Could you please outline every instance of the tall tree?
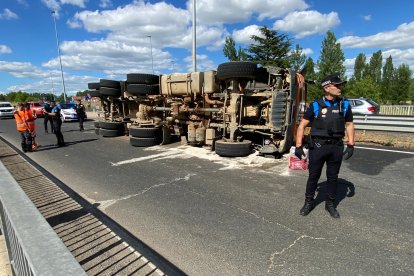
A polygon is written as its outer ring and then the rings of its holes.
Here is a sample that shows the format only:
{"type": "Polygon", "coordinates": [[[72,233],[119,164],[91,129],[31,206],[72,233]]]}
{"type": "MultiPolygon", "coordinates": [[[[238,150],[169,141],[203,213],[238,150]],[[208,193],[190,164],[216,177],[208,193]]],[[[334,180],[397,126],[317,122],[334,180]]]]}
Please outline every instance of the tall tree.
{"type": "Polygon", "coordinates": [[[392,96],[392,90],[391,92],[394,74],[394,68],[391,54],[386,60],[385,64],[382,71],[381,93],[381,101],[379,102],[387,102],[391,100],[392,96]]]}
{"type": "Polygon", "coordinates": [[[226,37],[225,42],[223,49],[224,56],[225,56],[231,61],[235,61],[246,60],[247,58],[247,56],[246,51],[239,46],[239,50],[237,51],[235,46],[235,42],[233,38],[231,37],[226,37]]]}
{"type": "Polygon", "coordinates": [[[248,60],[256,62],[264,66],[268,65],[272,65],[282,67],[289,67],[290,63],[289,59],[289,55],[291,44],[290,40],[286,34],[279,34],[277,31],[268,29],[266,26],[260,28],[261,36],[254,35],[251,37],[254,43],[249,45],[248,50],[248,60]]]}
{"type": "Polygon", "coordinates": [[[404,103],[408,98],[408,92],[410,88],[412,72],[409,68],[409,66],[405,64],[401,64],[395,71],[394,78],[395,80],[393,84],[392,90],[394,95],[393,96],[391,100],[392,103],[397,104],[404,103]]]}
{"type": "Polygon", "coordinates": [[[335,36],[333,32],[329,31],[328,30],[327,34],[322,43],[322,47],[319,59],[318,58],[317,66],[319,69],[319,82],[325,76],[338,72],[343,79],[345,76],[345,68],[344,63],[345,59],[343,51],[342,51],[340,43],[338,43],[335,36]]]}
{"type": "Polygon", "coordinates": [[[296,44],[296,47],[294,51],[292,51],[289,58],[290,58],[291,67],[296,71],[299,71],[304,66],[306,59],[305,53],[304,55],[303,52],[303,48],[300,47],[299,44],[296,44]]]}
{"type": "Polygon", "coordinates": [[[310,56],[306,61],[304,66],[302,70],[302,73],[307,81],[307,101],[309,102],[321,97],[322,93],[320,87],[317,83],[317,75],[315,72],[315,65],[313,60],[310,56]]]}
{"type": "Polygon", "coordinates": [[[382,58],[382,51],[380,50],[376,52],[375,52],[370,59],[370,61],[368,67],[368,75],[372,78],[375,83],[379,84],[381,81],[382,58]]]}
{"type": "Polygon", "coordinates": [[[366,58],[365,54],[361,53],[357,56],[357,57],[355,61],[354,68],[354,78],[356,81],[360,81],[363,78],[365,70],[366,70],[366,58]]]}

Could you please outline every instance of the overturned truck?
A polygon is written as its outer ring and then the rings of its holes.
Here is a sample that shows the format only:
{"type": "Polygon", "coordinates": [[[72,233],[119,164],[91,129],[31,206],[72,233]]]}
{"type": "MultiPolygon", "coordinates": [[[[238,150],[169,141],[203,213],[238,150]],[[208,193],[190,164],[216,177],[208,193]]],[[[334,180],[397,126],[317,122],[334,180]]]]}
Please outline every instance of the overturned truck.
{"type": "Polygon", "coordinates": [[[103,129],[108,126],[119,133],[130,134],[130,143],[134,146],[149,146],[169,143],[175,137],[192,146],[208,146],[220,156],[237,157],[249,155],[253,149],[266,156],[278,156],[288,150],[293,143],[297,126],[306,101],[306,85],[303,76],[289,69],[273,67],[257,67],[256,63],[244,61],[221,63],[215,71],[170,74],[158,76],[143,74],[128,74],[126,82],[119,82],[119,88],[109,88],[101,85],[108,85],[108,80],[101,80],[100,93],[109,108],[104,120],[96,123],[97,127],[103,129]]]}

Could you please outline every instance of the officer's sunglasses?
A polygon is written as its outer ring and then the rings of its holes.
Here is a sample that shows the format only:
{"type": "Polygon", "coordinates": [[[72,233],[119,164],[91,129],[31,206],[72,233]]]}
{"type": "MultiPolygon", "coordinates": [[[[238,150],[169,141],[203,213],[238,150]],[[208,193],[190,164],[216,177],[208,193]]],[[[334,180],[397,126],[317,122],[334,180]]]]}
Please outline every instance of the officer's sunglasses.
{"type": "Polygon", "coordinates": [[[339,89],[342,89],[344,85],[342,84],[331,84],[334,86],[339,89]]]}

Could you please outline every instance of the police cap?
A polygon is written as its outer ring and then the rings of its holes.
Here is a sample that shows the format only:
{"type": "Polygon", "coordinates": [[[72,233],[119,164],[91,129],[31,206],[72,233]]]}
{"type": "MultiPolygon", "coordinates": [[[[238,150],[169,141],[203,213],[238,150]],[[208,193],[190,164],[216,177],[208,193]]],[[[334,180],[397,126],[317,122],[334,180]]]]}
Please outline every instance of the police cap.
{"type": "Polygon", "coordinates": [[[328,76],[323,79],[321,85],[323,87],[330,84],[344,84],[348,81],[341,80],[339,73],[335,73],[333,74],[328,76]]]}

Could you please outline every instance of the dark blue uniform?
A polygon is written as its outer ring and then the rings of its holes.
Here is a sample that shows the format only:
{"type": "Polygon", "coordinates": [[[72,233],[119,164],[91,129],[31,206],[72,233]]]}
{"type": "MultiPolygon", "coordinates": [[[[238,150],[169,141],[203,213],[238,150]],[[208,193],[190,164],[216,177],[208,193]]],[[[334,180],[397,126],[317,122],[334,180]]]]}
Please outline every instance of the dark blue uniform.
{"type": "Polygon", "coordinates": [[[55,114],[52,118],[53,125],[53,129],[55,133],[57,140],[57,145],[60,147],[65,145],[63,134],[62,135],[61,128],[62,122],[60,117],[61,113],[61,109],[58,106],[54,106],[51,111],[52,113],[56,113],[55,114]]]}
{"type": "Polygon", "coordinates": [[[306,198],[310,199],[314,197],[317,188],[317,184],[321,174],[324,164],[327,164],[326,172],[328,185],[327,189],[328,193],[328,200],[334,201],[336,197],[338,176],[342,161],[343,155],[344,145],[342,140],[345,134],[345,123],[354,121],[351,109],[347,100],[342,98],[338,98],[334,101],[328,101],[323,97],[313,102],[304,114],[304,119],[308,120],[312,123],[311,134],[311,139],[309,153],[309,176],[306,188],[306,198]]]}
{"type": "MultiPolygon", "coordinates": [[[[44,117],[44,125],[45,133],[48,133],[48,122],[50,122],[51,128],[51,132],[54,133],[53,125],[53,121],[51,117],[46,115],[44,117]]],[[[47,103],[45,103],[44,106],[45,111],[48,113],[50,113],[52,109],[50,105],[47,103]]]]}

